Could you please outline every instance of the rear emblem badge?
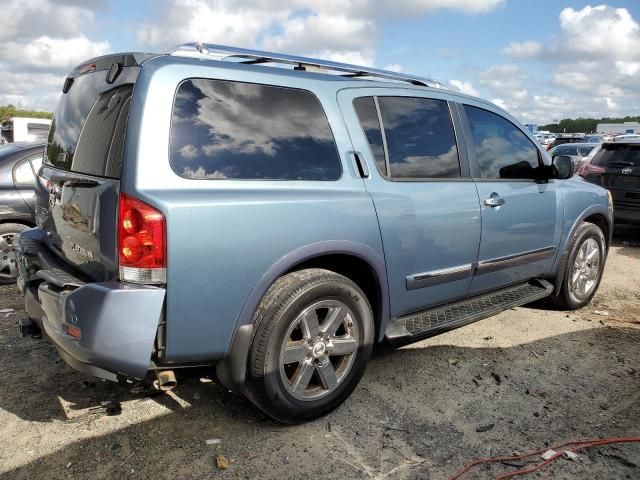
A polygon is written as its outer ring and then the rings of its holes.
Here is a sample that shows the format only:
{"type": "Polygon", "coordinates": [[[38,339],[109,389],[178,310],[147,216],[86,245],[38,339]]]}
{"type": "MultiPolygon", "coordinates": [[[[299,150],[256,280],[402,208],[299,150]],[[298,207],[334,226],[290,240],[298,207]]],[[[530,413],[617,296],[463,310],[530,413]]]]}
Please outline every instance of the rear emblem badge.
{"type": "Polygon", "coordinates": [[[622,169],[621,173],[626,174],[630,174],[632,172],[632,168],[630,167],[624,167],[626,168],[622,169]]]}

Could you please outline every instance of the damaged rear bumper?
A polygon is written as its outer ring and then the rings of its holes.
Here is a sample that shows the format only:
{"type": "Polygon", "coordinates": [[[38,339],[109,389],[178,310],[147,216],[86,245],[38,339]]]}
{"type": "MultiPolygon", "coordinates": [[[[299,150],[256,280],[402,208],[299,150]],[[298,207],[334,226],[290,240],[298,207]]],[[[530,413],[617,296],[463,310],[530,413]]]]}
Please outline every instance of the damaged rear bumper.
{"type": "Polygon", "coordinates": [[[18,240],[17,257],[20,273],[19,285],[24,295],[27,312],[56,346],[62,358],[72,367],[89,374],[115,381],[119,375],[127,377],[144,378],[150,366],[159,324],[162,320],[165,292],[165,288],[134,285],[115,281],[84,284],[58,268],[38,269],[44,262],[37,261],[39,255],[44,255],[41,250],[36,253],[33,241],[37,234],[34,229],[22,234],[18,240]]]}

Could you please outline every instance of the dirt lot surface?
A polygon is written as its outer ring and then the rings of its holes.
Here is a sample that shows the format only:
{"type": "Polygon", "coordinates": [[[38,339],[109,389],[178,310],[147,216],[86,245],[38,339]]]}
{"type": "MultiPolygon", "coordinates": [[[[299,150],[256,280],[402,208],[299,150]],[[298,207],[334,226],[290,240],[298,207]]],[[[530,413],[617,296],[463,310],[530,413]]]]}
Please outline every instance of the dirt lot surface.
{"type": "MultiPolygon", "coordinates": [[[[15,287],[0,287],[0,309],[15,309],[15,313],[0,312],[0,465],[2,479],[125,478],[305,478],[399,478],[446,479],[465,464],[477,458],[526,452],[573,439],[640,436],[640,230],[618,230],[600,290],[591,305],[572,314],[539,307],[518,308],[447,334],[394,351],[377,351],[360,385],[342,407],[322,419],[300,426],[282,426],[269,420],[244,399],[228,393],[200,371],[179,377],[179,388],[162,396],[136,385],[121,385],[99,381],[70,369],[58,358],[53,347],[41,340],[19,338],[15,322],[22,313],[22,300],[15,287]],[[121,403],[121,414],[106,416],[99,405],[108,400],[121,403]],[[221,454],[230,462],[227,471],[218,469],[216,455],[221,454]]],[[[578,461],[560,459],[528,478],[607,479],[640,478],[640,443],[596,448],[580,453],[578,461]]],[[[490,469],[480,468],[464,478],[490,478],[518,467],[501,464],[490,469]]]]}

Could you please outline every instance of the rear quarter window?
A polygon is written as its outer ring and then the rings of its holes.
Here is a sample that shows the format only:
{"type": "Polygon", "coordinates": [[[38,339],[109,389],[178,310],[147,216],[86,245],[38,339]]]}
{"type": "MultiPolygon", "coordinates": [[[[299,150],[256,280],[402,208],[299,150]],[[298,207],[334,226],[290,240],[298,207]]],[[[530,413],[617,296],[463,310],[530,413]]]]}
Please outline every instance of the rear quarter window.
{"type": "Polygon", "coordinates": [[[171,120],[170,163],[173,170],[180,176],[191,179],[255,179],[278,180],[315,180],[324,181],[337,180],[341,175],[341,165],[333,136],[326,116],[318,98],[309,91],[275,86],[210,79],[190,79],[181,83],[176,92],[171,120]]]}

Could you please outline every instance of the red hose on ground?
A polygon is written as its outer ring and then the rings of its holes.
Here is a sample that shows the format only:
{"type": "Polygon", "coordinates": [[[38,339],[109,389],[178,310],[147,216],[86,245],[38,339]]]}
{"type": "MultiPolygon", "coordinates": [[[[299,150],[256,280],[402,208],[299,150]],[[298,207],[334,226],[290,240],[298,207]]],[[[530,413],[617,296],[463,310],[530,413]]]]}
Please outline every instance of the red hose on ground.
{"type": "MultiPolygon", "coordinates": [[[[614,437],[610,438],[586,440],[571,440],[558,445],[544,448],[525,454],[516,456],[484,458],[473,462],[467,465],[450,478],[450,480],[456,480],[476,465],[508,461],[514,461],[523,459],[542,454],[550,449],[558,451],[564,447],[572,446],[572,448],[564,449],[574,452],[597,446],[618,443],[629,443],[640,442],[640,437],[621,437],[619,438],[614,437]]],[[[562,456],[562,451],[559,451],[556,455],[536,465],[519,470],[506,473],[496,477],[496,480],[502,480],[516,476],[534,472],[554,461],[562,456]]]]}

